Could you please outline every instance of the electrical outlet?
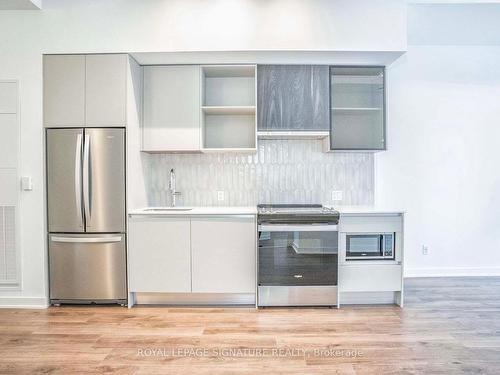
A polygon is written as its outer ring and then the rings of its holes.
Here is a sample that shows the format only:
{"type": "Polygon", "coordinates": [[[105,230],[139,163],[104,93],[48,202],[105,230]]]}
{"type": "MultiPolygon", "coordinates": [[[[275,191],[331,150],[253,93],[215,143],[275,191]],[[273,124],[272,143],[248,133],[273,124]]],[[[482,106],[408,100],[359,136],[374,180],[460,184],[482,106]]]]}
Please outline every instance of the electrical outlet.
{"type": "Polygon", "coordinates": [[[217,200],[220,201],[224,201],[225,197],[224,199],[224,191],[217,191],[217,200]]]}
{"type": "Polygon", "coordinates": [[[428,255],[429,250],[427,245],[422,245],[422,254],[424,255],[428,255]]]}
{"type": "Polygon", "coordinates": [[[331,194],[332,200],[333,201],[342,201],[343,199],[343,192],[341,191],[332,191],[332,196],[331,194]]]}

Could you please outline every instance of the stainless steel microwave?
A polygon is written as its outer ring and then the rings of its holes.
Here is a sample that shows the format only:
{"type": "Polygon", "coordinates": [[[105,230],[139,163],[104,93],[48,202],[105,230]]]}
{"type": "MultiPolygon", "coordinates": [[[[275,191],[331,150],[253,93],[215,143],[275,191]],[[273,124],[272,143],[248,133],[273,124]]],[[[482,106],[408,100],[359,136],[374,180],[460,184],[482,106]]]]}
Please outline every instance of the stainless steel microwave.
{"type": "Polygon", "coordinates": [[[395,260],[395,233],[348,233],[346,236],[346,260],[380,259],[395,260]]]}

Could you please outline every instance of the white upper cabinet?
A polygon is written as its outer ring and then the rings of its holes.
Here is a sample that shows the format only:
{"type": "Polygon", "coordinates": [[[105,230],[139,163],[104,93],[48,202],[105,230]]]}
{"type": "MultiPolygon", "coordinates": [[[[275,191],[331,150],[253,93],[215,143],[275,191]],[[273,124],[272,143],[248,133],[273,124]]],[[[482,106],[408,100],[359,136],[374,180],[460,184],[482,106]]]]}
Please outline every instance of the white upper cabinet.
{"type": "Polygon", "coordinates": [[[143,133],[143,151],[151,152],[174,151],[199,151],[201,135],[200,130],[200,67],[195,65],[186,65],[184,66],[148,66],[144,68],[144,110],[143,133]]]}
{"type": "Polygon", "coordinates": [[[127,55],[123,54],[109,54],[105,55],[86,55],[86,92],[85,96],[86,104],[86,126],[126,126],[126,89],[127,67],[127,55]]]}
{"type": "Polygon", "coordinates": [[[60,127],[85,126],[85,55],[45,55],[43,59],[43,88],[44,125],[48,127],[60,127]]]}
{"type": "Polygon", "coordinates": [[[97,127],[126,126],[126,106],[127,54],[106,54],[104,55],[45,55],[43,61],[44,95],[43,99],[44,107],[44,127],[71,127],[82,126],[97,127]]]}
{"type": "Polygon", "coordinates": [[[210,293],[255,293],[256,285],[256,273],[255,269],[256,263],[256,235],[255,220],[254,216],[244,217],[192,218],[191,223],[192,280],[192,291],[210,293]]]}

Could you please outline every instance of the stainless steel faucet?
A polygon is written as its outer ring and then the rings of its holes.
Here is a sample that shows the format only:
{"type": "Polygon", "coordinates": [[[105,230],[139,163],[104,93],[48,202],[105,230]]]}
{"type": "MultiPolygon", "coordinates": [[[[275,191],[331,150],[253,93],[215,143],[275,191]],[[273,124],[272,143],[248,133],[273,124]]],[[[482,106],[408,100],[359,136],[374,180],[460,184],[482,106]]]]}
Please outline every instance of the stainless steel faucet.
{"type": "Polygon", "coordinates": [[[176,181],[175,172],[173,168],[170,171],[170,175],[169,188],[171,195],[171,206],[174,207],[176,206],[176,196],[181,195],[181,192],[176,191],[176,181]]]}

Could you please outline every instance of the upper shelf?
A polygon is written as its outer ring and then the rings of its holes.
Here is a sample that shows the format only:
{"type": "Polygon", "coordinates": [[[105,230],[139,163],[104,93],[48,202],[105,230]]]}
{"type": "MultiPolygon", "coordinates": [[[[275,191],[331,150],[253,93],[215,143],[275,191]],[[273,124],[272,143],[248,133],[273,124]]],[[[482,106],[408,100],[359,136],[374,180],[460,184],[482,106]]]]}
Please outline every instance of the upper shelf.
{"type": "Polygon", "coordinates": [[[255,115],[255,106],[203,106],[202,109],[205,114],[212,115],[255,115]]]}

